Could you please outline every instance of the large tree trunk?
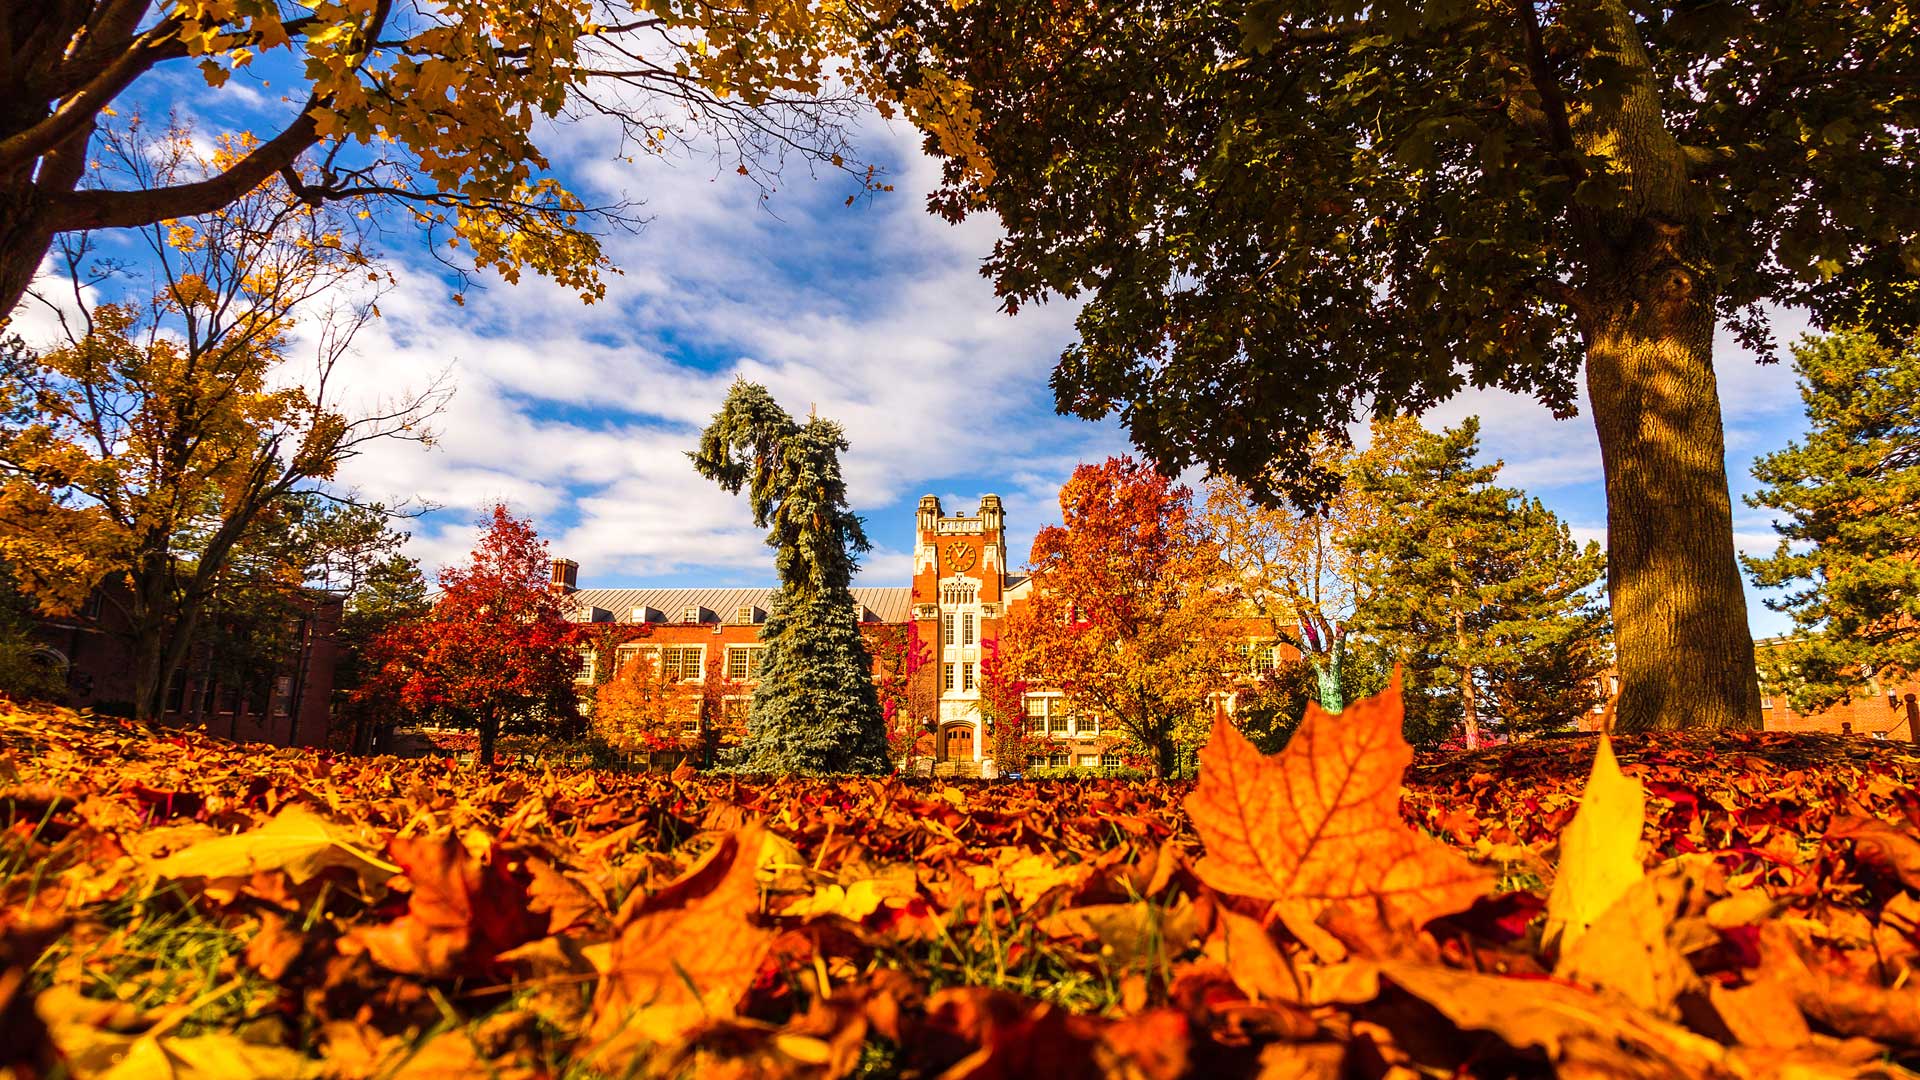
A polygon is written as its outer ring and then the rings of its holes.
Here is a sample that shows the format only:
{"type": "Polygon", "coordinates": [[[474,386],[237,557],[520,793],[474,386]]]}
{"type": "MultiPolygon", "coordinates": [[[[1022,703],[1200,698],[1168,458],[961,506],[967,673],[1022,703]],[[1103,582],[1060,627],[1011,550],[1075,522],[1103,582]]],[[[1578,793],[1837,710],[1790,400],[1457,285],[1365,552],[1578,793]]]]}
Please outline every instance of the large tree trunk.
{"type": "Polygon", "coordinates": [[[1460,668],[1460,687],[1462,696],[1464,744],[1467,750],[1477,750],[1480,746],[1480,733],[1478,721],[1478,699],[1473,668],[1463,662],[1469,650],[1464,625],[1464,615],[1456,609],[1454,616],[1455,622],[1456,644],[1462,662],[1460,668]]]}
{"type": "Polygon", "coordinates": [[[1607,483],[1609,576],[1621,687],[1615,722],[1619,730],[1758,728],[1760,716],[1755,658],[1734,544],[1720,409],[1711,357],[1713,318],[1709,301],[1663,243],[1652,242],[1612,292],[1601,330],[1590,342],[1586,372],[1607,483]]]}
{"type": "Polygon", "coordinates": [[[1617,108],[1590,110],[1576,119],[1574,136],[1583,149],[1616,162],[1620,199],[1585,217],[1582,329],[1586,340],[1588,387],[1601,449],[1607,493],[1609,577],[1621,688],[1615,723],[1622,730],[1759,727],[1760,717],[1754,653],[1733,540],[1721,416],[1712,361],[1715,295],[1699,196],[1690,191],[1685,153],[1667,126],[1638,26],[1623,0],[1604,0],[1614,33],[1610,59],[1631,72],[1617,108]]]}
{"type": "Polygon", "coordinates": [[[491,766],[494,762],[495,749],[500,723],[497,717],[490,714],[481,718],[479,726],[479,742],[478,765],[491,766]]]}

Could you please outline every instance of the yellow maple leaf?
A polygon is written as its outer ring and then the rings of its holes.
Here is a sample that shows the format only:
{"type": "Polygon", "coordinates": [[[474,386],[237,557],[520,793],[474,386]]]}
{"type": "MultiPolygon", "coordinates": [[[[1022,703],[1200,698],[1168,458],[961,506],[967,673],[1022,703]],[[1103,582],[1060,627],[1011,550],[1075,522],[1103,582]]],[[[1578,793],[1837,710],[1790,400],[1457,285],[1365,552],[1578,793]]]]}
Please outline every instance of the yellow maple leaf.
{"type": "Polygon", "coordinates": [[[1640,782],[1622,774],[1608,735],[1603,733],[1577,812],[1562,834],[1558,870],[1547,901],[1545,944],[1566,953],[1572,949],[1582,935],[1644,875],[1639,847],[1645,811],[1645,792],[1640,782]]]}
{"type": "Polygon", "coordinates": [[[1398,671],[1388,689],[1333,716],[1309,702],[1303,723],[1281,754],[1265,756],[1221,717],[1200,757],[1200,780],[1184,803],[1206,851],[1194,868],[1200,879],[1222,893],[1272,901],[1294,935],[1320,948],[1314,922],[1331,905],[1350,904],[1354,919],[1389,918],[1416,924],[1466,908],[1489,890],[1492,874],[1441,843],[1412,829],[1400,818],[1401,778],[1413,755],[1402,734],[1403,709],[1398,671]]]}
{"type": "Polygon", "coordinates": [[[202,841],[152,864],[151,871],[162,878],[241,878],[263,870],[284,870],[295,883],[305,882],[330,866],[346,866],[365,880],[379,881],[400,872],[400,867],[384,862],[358,846],[358,839],[351,832],[324,819],[299,804],[290,804],[265,826],[243,833],[202,841]]]}

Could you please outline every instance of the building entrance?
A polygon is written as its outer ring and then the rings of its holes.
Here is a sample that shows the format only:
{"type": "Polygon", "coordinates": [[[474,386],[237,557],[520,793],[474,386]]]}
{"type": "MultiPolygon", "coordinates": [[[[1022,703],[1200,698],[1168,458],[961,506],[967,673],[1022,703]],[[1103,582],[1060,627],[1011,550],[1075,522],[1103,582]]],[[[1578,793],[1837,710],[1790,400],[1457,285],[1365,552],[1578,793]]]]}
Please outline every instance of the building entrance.
{"type": "Polygon", "coordinates": [[[956,761],[960,760],[971,761],[974,756],[974,733],[971,725],[957,725],[946,728],[943,734],[942,760],[956,761]]]}

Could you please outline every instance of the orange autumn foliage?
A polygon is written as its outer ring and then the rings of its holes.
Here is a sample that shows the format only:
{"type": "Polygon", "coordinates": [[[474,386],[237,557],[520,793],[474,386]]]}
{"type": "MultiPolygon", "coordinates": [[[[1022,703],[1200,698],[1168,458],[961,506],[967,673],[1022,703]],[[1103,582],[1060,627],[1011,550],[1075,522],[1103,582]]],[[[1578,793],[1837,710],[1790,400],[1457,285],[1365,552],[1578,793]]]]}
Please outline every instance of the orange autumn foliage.
{"type": "Polygon", "coordinates": [[[1414,757],[1402,734],[1403,712],[1398,671],[1388,691],[1330,715],[1310,701],[1304,721],[1283,752],[1269,758],[1222,719],[1201,756],[1201,779],[1184,804],[1208,853],[1194,867],[1201,880],[1222,893],[1272,902],[1291,932],[1313,945],[1326,937],[1314,922],[1331,908],[1342,907],[1350,918],[1387,920],[1395,930],[1414,930],[1434,918],[1464,910],[1489,889],[1491,874],[1440,842],[1411,828],[1400,817],[1402,774],[1414,757]]]}
{"type": "Polygon", "coordinates": [[[1218,728],[1197,785],[1105,782],[930,786],[893,780],[781,780],[454,768],[445,763],[273,752],[64,713],[0,713],[0,897],[0,1074],[259,1076],[543,1075],[1231,1077],[1517,1076],[1880,1077],[1920,1062],[1920,887],[1907,876],[1920,752],[1856,740],[1760,735],[1620,739],[1614,765],[1563,739],[1462,756],[1413,758],[1393,733],[1393,693],[1313,718],[1284,754],[1266,759],[1218,728]],[[1558,951],[1539,931],[1554,881],[1593,879],[1618,892],[1581,939],[1558,951]],[[1630,782],[1645,794],[1645,815],[1599,814],[1582,842],[1567,825],[1603,791],[1630,782]],[[183,925],[205,965],[179,966],[146,936],[183,925]],[[1643,860],[1644,875],[1617,890],[1622,849],[1643,860]],[[300,1026],[258,1022],[297,1010],[300,1026]]]}

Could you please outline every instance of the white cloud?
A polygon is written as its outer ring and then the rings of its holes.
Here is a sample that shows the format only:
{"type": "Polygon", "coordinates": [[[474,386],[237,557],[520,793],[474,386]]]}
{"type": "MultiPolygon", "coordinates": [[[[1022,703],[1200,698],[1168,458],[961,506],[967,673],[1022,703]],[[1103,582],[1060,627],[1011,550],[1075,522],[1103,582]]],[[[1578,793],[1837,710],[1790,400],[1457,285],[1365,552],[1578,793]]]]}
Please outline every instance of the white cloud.
{"type": "Polygon", "coordinates": [[[448,507],[420,524],[413,548],[430,563],[457,557],[471,538],[465,522],[496,497],[531,515],[555,549],[581,562],[584,582],[697,575],[716,584],[770,579],[771,558],[743,503],[695,474],[684,455],[736,376],[762,383],[794,414],[816,410],[843,425],[851,446],[843,461],[853,505],[868,516],[879,547],[864,560],[864,583],[904,582],[911,558],[896,542],[898,503],[959,478],[1008,498],[1015,554],[1022,557],[1042,519],[1057,518],[1056,489],[1077,461],[1121,448],[1113,428],[1053,417],[1045,377],[1069,335],[1073,306],[1059,303],[1007,318],[976,269],[995,233],[980,222],[952,228],[924,213],[921,196],[934,170],[898,132],[881,131],[878,146],[911,164],[892,194],[846,209],[836,184],[805,185],[773,200],[779,218],[761,208],[752,185],[699,169],[637,168],[628,173],[597,162],[579,172],[598,186],[644,178],[653,223],[638,234],[609,237],[609,253],[629,273],[609,278],[606,300],[587,307],[565,290],[535,277],[468,291],[464,309],[447,303],[448,286],[430,268],[406,267],[399,290],[380,300],[385,318],[362,340],[354,383],[421,382],[449,364],[458,388],[431,453],[395,443],[354,462],[342,477],[373,496],[414,495],[448,507]]]}

